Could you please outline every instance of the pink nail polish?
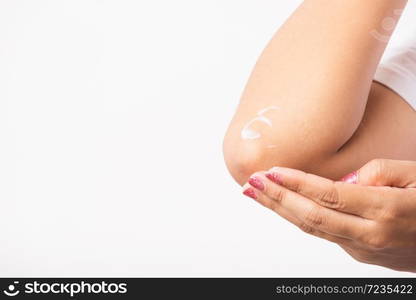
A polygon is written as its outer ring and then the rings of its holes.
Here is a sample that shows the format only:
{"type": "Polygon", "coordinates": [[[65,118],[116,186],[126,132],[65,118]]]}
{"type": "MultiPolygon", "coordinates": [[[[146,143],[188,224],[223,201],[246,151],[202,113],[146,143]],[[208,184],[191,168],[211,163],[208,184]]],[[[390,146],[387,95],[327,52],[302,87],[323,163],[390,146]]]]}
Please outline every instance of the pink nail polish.
{"type": "Polygon", "coordinates": [[[265,175],[268,179],[275,183],[280,185],[281,183],[282,185],[282,180],[281,175],[275,172],[267,172],[265,175]]]}
{"type": "Polygon", "coordinates": [[[248,182],[250,185],[257,189],[261,191],[264,190],[265,187],[264,184],[260,178],[253,176],[252,178],[251,176],[248,182]]]}
{"type": "Polygon", "coordinates": [[[358,173],[355,171],[353,172],[349,174],[348,174],[342,178],[341,177],[341,181],[345,181],[344,182],[353,184],[357,184],[358,180],[358,173]]]}
{"type": "Polygon", "coordinates": [[[247,188],[247,189],[243,191],[243,194],[251,198],[256,200],[257,198],[257,196],[254,189],[252,188],[247,188]]]}

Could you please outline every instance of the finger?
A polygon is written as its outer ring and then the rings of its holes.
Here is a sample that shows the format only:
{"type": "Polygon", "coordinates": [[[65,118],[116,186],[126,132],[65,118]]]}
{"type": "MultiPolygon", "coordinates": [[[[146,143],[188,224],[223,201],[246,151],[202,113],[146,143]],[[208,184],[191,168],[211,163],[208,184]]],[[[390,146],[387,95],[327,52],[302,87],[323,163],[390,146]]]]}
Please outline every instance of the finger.
{"type": "Polygon", "coordinates": [[[365,187],[360,185],[356,185],[333,181],[319,176],[303,172],[298,170],[286,168],[274,167],[264,174],[269,180],[266,184],[272,186],[268,188],[271,189],[275,186],[280,185],[296,193],[300,194],[322,206],[333,209],[338,211],[356,215],[365,218],[371,219],[377,216],[383,204],[379,196],[380,192],[374,187],[365,187]]]}
{"type": "Polygon", "coordinates": [[[275,201],[271,199],[267,196],[261,192],[256,190],[248,184],[243,186],[244,194],[256,200],[257,202],[273,211],[285,219],[299,228],[306,233],[329,241],[335,243],[342,245],[350,245],[354,242],[349,239],[329,234],[313,228],[300,220],[288,210],[275,201]]]}
{"type": "Polygon", "coordinates": [[[249,181],[252,186],[267,196],[289,211],[293,215],[297,217],[305,226],[309,226],[317,230],[341,237],[357,240],[362,240],[362,235],[370,224],[370,220],[364,219],[360,217],[344,213],[321,206],[311,200],[280,185],[272,183],[262,173],[256,173],[249,181]]]}
{"type": "Polygon", "coordinates": [[[362,185],[383,186],[389,186],[403,188],[416,188],[416,162],[412,161],[381,159],[376,159],[369,162],[354,173],[356,173],[356,182],[362,185]]]}

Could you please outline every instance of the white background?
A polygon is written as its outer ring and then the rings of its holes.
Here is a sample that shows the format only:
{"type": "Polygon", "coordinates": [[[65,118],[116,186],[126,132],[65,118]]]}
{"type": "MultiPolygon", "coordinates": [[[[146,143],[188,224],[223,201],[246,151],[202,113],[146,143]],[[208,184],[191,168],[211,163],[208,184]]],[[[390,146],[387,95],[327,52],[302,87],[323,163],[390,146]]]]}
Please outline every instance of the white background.
{"type": "MultiPolygon", "coordinates": [[[[308,236],[276,215],[241,195],[240,187],[229,176],[224,165],[221,150],[222,138],[256,58],[274,32],[300,1],[242,0],[114,1],[0,1],[0,276],[393,276],[410,275],[355,262],[336,245],[308,236]]],[[[405,34],[411,32],[411,12],[407,11],[400,30],[405,34]]],[[[415,11],[416,6],[413,0],[411,10],[415,11]]]]}

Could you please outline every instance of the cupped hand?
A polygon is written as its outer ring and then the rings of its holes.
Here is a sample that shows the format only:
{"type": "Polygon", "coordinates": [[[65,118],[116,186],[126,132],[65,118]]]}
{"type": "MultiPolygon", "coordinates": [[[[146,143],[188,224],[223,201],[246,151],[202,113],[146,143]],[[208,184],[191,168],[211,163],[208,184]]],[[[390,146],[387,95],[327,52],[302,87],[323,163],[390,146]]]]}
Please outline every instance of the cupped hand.
{"type": "Polygon", "coordinates": [[[244,194],[254,199],[266,207],[274,211],[298,227],[305,232],[338,244],[355,259],[361,262],[379,265],[397,270],[416,272],[416,162],[408,161],[380,160],[373,160],[356,172],[348,175],[341,181],[334,181],[294,169],[275,167],[267,171],[253,174],[243,188],[244,194]]]}

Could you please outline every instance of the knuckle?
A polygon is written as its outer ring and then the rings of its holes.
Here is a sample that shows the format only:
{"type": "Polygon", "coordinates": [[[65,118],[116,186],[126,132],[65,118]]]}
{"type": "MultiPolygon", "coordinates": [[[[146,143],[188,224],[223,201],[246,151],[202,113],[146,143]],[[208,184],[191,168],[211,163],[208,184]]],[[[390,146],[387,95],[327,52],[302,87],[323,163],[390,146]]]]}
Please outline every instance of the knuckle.
{"type": "MultiPolygon", "coordinates": [[[[381,223],[393,223],[398,221],[398,219],[402,218],[408,214],[408,213],[404,207],[397,202],[395,201],[391,201],[380,208],[378,213],[377,218],[381,223]]],[[[380,195],[381,200],[385,199],[387,198],[380,195]]],[[[398,199],[402,199],[404,198],[398,197],[396,198],[398,199]]]]}
{"type": "Polygon", "coordinates": [[[313,234],[315,231],[315,229],[306,223],[302,222],[304,223],[301,223],[298,227],[304,232],[309,234],[313,234]]]}
{"type": "Polygon", "coordinates": [[[297,193],[301,193],[303,189],[303,185],[304,179],[305,174],[303,174],[300,179],[295,181],[292,183],[291,184],[290,188],[293,192],[297,193]]]}
{"type": "Polygon", "coordinates": [[[306,223],[313,227],[319,227],[325,224],[325,218],[322,212],[322,209],[318,208],[312,208],[307,214],[305,220],[306,218],[306,223]]]}
{"type": "Polygon", "coordinates": [[[396,205],[390,205],[384,209],[383,210],[381,213],[380,220],[387,223],[396,221],[400,216],[401,214],[401,212],[398,206],[396,205]]]}
{"type": "Polygon", "coordinates": [[[368,168],[378,170],[382,168],[385,163],[385,161],[386,160],[377,158],[378,159],[373,159],[369,161],[366,165],[368,168]]]}
{"type": "Polygon", "coordinates": [[[303,190],[304,192],[305,183],[306,183],[308,178],[307,178],[309,174],[299,170],[296,170],[294,173],[297,175],[291,180],[285,182],[285,186],[292,191],[296,193],[302,194],[303,190]]]}
{"type": "Polygon", "coordinates": [[[386,166],[388,162],[388,160],[384,159],[373,159],[365,165],[365,166],[361,172],[364,173],[366,178],[371,178],[371,183],[377,185],[384,173],[384,170],[386,170],[386,166]]]}
{"type": "Polygon", "coordinates": [[[271,192],[271,195],[274,200],[279,203],[283,201],[285,199],[286,195],[286,191],[282,188],[277,188],[272,191],[274,192],[271,192]]]}
{"type": "Polygon", "coordinates": [[[389,240],[387,236],[383,234],[378,235],[374,236],[367,241],[367,246],[368,246],[373,249],[378,250],[384,249],[388,246],[389,242],[389,240]]]}
{"type": "Polygon", "coordinates": [[[332,208],[341,208],[340,198],[339,195],[338,190],[336,187],[336,183],[332,183],[330,187],[324,191],[320,192],[320,193],[317,197],[318,201],[326,206],[328,206],[332,208]]]}

